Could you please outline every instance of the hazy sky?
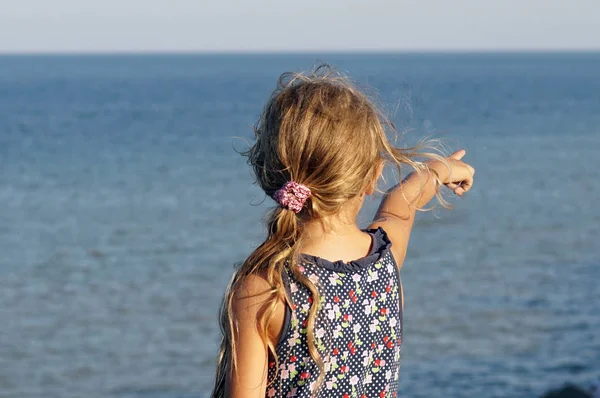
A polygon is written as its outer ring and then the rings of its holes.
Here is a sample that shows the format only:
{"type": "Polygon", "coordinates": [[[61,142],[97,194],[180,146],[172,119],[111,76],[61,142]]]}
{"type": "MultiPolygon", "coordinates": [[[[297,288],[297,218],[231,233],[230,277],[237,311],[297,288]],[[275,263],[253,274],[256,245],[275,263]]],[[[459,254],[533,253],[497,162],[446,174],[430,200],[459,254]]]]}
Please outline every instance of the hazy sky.
{"type": "Polygon", "coordinates": [[[393,50],[451,50],[600,49],[600,0],[307,0],[300,1],[274,0],[60,0],[0,0],[0,52],[62,52],[83,51],[87,52],[138,51],[220,51],[393,50]]]}

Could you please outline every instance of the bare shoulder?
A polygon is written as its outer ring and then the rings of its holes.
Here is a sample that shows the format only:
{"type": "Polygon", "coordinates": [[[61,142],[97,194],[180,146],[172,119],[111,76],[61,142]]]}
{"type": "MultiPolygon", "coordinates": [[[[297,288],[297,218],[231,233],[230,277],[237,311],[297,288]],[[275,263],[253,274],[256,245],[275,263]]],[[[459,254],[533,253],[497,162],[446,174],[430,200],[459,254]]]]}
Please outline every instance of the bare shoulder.
{"type": "Polygon", "coordinates": [[[266,269],[258,272],[241,277],[234,288],[233,299],[231,304],[232,314],[238,326],[247,328],[253,327],[258,330],[263,328],[259,325],[265,314],[270,314],[266,319],[268,323],[267,326],[269,340],[274,343],[278,340],[283,327],[285,314],[285,302],[280,299],[280,295],[274,287],[268,282],[266,269]]]}
{"type": "Polygon", "coordinates": [[[233,293],[232,308],[237,315],[244,315],[244,313],[253,312],[256,314],[264,303],[269,300],[273,290],[266,277],[266,271],[259,271],[259,272],[241,276],[233,287],[233,293]]]}

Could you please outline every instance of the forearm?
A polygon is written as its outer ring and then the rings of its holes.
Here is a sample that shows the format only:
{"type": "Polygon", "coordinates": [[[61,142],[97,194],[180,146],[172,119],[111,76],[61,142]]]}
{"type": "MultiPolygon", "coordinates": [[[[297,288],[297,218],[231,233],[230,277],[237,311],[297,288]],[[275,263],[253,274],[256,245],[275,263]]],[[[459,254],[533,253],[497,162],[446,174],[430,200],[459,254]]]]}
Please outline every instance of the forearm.
{"type": "Polygon", "coordinates": [[[421,208],[431,201],[439,188],[438,181],[444,181],[447,177],[448,169],[442,162],[436,161],[427,161],[428,170],[423,170],[419,172],[415,171],[409,174],[402,182],[391,189],[387,192],[378,211],[378,217],[387,217],[391,216],[403,219],[412,219],[417,209],[421,208]]]}

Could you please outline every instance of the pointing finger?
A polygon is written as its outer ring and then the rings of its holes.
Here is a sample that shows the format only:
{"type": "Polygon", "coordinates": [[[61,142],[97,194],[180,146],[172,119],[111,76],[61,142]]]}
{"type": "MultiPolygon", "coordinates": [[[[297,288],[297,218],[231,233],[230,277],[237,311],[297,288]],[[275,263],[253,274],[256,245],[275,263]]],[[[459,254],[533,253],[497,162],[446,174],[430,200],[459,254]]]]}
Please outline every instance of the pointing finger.
{"type": "Polygon", "coordinates": [[[450,155],[450,158],[457,160],[461,160],[464,156],[466,154],[466,150],[462,149],[459,150],[450,155]]]}

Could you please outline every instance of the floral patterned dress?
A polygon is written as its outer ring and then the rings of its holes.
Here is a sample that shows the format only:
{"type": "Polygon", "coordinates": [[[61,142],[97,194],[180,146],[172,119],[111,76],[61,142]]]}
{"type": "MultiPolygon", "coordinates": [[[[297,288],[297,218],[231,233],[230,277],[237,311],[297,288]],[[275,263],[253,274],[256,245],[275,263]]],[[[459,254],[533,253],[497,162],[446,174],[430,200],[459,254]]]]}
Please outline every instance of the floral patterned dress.
{"type": "Polygon", "coordinates": [[[321,387],[316,391],[316,381],[320,371],[308,352],[306,325],[309,309],[314,304],[308,288],[294,280],[288,270],[283,274],[293,306],[287,310],[283,332],[276,348],[279,364],[269,358],[268,382],[266,397],[294,397],[371,398],[396,397],[402,337],[402,300],[399,270],[390,250],[391,243],[383,229],[379,228],[365,231],[372,236],[372,249],[366,257],[347,263],[341,261],[333,262],[314,256],[304,255],[300,271],[316,284],[321,296],[315,327],[315,342],[323,360],[325,374],[321,387]]]}

